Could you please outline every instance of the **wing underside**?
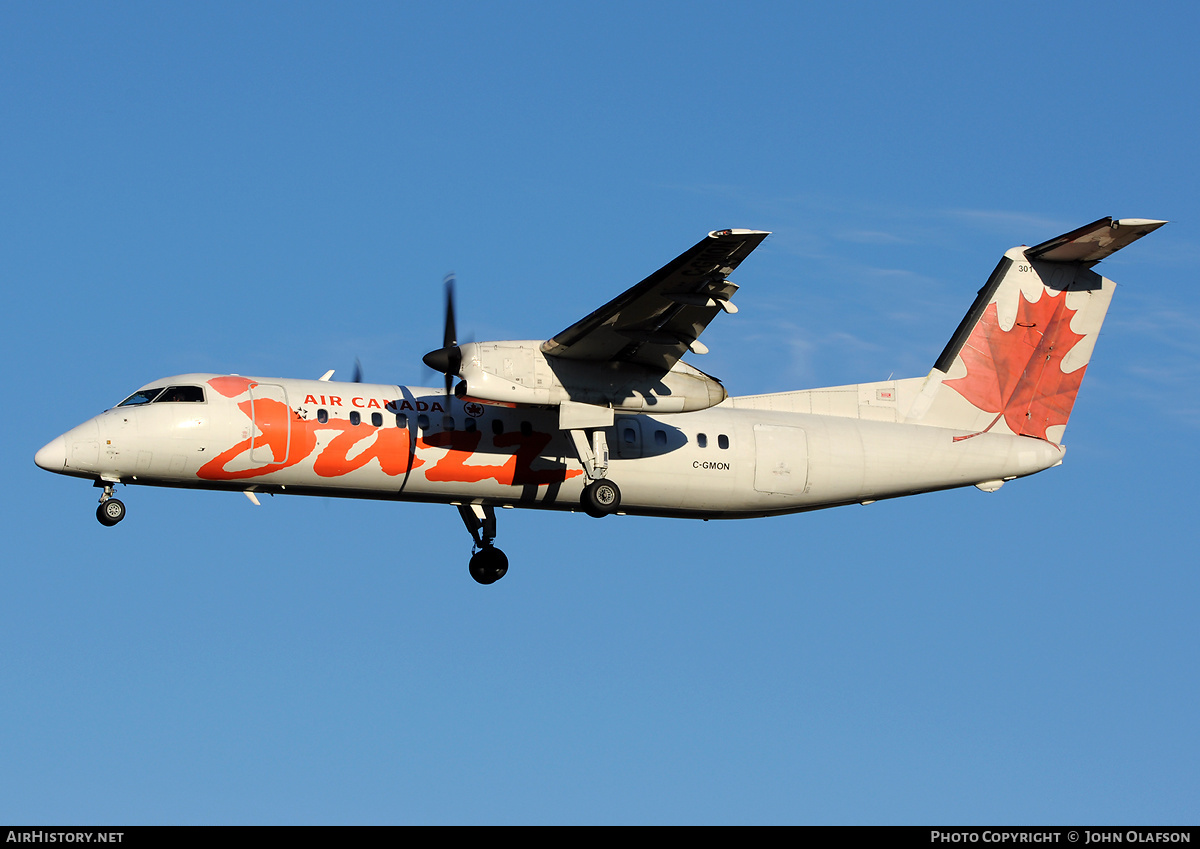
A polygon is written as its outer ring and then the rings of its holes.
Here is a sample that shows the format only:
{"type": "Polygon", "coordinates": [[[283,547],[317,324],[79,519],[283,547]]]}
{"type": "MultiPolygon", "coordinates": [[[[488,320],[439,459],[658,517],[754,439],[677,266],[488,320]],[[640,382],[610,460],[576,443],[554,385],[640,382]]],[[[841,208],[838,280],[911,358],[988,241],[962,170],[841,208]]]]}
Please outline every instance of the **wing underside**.
{"type": "Polygon", "coordinates": [[[695,341],[719,311],[736,312],[730,300],[738,287],[726,278],[770,233],[743,229],[712,232],[701,242],[607,304],[544,343],[541,349],[546,355],[565,359],[628,362],[667,372],[689,349],[703,354],[705,348],[695,341]]]}

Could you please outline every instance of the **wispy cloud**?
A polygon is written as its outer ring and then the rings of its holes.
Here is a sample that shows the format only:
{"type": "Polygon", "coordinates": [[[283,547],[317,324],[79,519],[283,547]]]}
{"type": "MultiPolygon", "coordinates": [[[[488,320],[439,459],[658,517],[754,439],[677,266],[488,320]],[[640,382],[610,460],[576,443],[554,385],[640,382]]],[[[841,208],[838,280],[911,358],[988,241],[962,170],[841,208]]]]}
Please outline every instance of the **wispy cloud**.
{"type": "Polygon", "coordinates": [[[1077,222],[1073,224],[1026,212],[1003,210],[948,209],[940,213],[950,218],[973,224],[981,228],[993,231],[1006,232],[1016,229],[1030,232],[1036,238],[1045,232],[1047,239],[1088,222],[1077,222]]]}
{"type": "Polygon", "coordinates": [[[834,238],[858,244],[889,245],[911,244],[913,240],[899,236],[895,233],[875,230],[852,230],[835,233],[834,238]]]}

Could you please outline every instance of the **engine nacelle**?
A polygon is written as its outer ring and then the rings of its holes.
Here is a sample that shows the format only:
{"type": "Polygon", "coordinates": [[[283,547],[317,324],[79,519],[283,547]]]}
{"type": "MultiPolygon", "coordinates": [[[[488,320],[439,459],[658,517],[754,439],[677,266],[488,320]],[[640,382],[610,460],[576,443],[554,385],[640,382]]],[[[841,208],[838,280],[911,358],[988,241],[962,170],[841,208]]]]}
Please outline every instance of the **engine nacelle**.
{"type": "Polygon", "coordinates": [[[566,401],[612,407],[617,411],[669,413],[702,410],[720,403],[728,396],[720,381],[680,361],[664,376],[646,367],[625,362],[596,362],[548,357],[542,353],[538,341],[463,343],[458,374],[462,379],[455,391],[457,396],[491,403],[556,406],[566,401]]]}

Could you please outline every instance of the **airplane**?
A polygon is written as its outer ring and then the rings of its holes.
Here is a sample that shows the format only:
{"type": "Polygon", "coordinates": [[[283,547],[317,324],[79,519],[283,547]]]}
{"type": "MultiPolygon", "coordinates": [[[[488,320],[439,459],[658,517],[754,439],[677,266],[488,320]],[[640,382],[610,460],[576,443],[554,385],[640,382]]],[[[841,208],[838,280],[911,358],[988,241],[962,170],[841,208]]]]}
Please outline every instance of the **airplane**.
{"type": "Polygon", "coordinates": [[[636,285],[548,340],[458,342],[452,280],[447,283],[443,346],[425,355],[424,363],[445,375],[442,388],[376,384],[332,381],[333,370],[314,380],[189,373],[151,381],[115,406],[52,440],[35,454],[36,465],[51,472],[91,480],[102,492],[96,518],[107,527],[121,523],[127,508],[113,493],[117,484],[241,491],[257,505],[259,494],[289,494],[445,503],[456,507],[473,541],[469,572],[482,585],[505,576],[509,560],[495,544],[498,507],[709,520],[772,516],[969,486],[988,492],[1063,462],[1062,435],[1113,293],[1114,283],[1091,269],[1097,262],[1163,225],[1166,221],[1109,217],[1037,245],[1006,251],[927,375],[909,378],[749,396],[730,396],[719,380],[682,361],[683,354],[708,352],[698,338],[716,315],[737,313],[730,275],[770,233],[740,229],[718,230],[636,285]]]}

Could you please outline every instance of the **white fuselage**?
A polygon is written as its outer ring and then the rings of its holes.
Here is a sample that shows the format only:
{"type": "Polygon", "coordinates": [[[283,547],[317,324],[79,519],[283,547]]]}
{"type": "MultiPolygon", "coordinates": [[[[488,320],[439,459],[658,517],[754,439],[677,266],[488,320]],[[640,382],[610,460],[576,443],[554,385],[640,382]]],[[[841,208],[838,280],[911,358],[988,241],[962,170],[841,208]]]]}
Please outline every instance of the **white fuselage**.
{"type": "MultiPolygon", "coordinates": [[[[59,437],[37,453],[37,464],[51,471],[112,483],[573,510],[577,510],[588,478],[553,408],[487,406],[446,397],[440,389],[374,384],[194,374],[168,378],[147,386],[202,386],[204,400],[164,401],[112,408],[59,437]]],[[[620,513],[701,518],[731,518],[789,513],[968,485],[991,489],[1006,480],[1040,471],[1061,462],[1063,448],[1043,439],[990,433],[976,434],[918,423],[742,407],[734,397],[715,407],[691,413],[618,415],[605,433],[611,454],[607,474],[622,490],[620,513]]]]}

